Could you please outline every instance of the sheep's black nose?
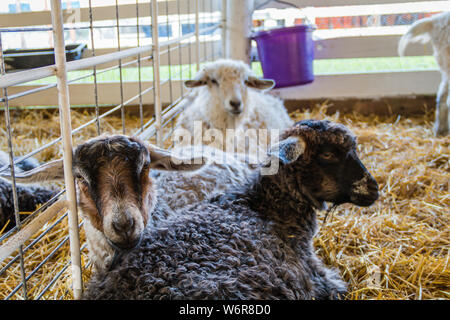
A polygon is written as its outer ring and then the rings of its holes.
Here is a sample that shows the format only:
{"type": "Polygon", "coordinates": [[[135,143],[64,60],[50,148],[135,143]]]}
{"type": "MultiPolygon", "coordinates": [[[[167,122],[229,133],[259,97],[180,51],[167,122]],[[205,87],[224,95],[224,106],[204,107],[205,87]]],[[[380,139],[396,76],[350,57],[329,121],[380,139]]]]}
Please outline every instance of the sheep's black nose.
{"type": "Polygon", "coordinates": [[[237,100],[230,100],[230,102],[229,102],[231,106],[235,109],[238,109],[241,105],[241,101],[237,100]]]}

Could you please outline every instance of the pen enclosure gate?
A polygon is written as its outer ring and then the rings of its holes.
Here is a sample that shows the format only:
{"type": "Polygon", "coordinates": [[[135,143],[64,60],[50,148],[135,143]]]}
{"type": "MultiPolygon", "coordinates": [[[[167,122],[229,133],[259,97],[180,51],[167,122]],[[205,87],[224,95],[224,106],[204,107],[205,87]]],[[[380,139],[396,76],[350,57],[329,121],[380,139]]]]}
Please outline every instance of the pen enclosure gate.
{"type": "MultiPolygon", "coordinates": [[[[0,29],[0,38],[4,46],[5,34],[23,35],[33,33],[45,40],[46,33],[55,50],[55,64],[6,74],[5,49],[0,45],[2,68],[2,102],[5,110],[4,119],[7,144],[4,148],[15,159],[0,170],[8,170],[32,156],[44,161],[50,158],[65,156],[65,165],[71,168],[72,136],[75,143],[103,133],[120,133],[137,136],[162,146],[169,137],[171,120],[181,111],[175,107],[185,94],[182,79],[192,78],[202,63],[221,57],[221,25],[223,20],[220,0],[112,1],[109,6],[94,6],[95,1],[88,1],[83,8],[70,8],[71,1],[63,10],[60,0],[55,0],[43,12],[32,12],[33,19],[32,26],[23,21],[20,26],[0,29]],[[39,117],[30,121],[38,127],[45,126],[46,133],[36,133],[37,138],[29,142],[19,127],[15,126],[15,112],[23,112],[14,108],[16,102],[22,107],[28,100],[35,101],[27,105],[60,105],[59,112],[51,109],[42,116],[37,109],[25,111],[20,116],[39,117]],[[83,59],[65,62],[65,45],[71,42],[73,34],[87,36],[87,49],[83,54],[83,59]],[[74,97],[78,95],[90,101],[81,105],[90,112],[70,108],[78,103],[74,97]],[[107,73],[120,80],[116,83],[102,83],[98,80],[107,73]],[[56,83],[42,85],[38,81],[56,75],[56,83]],[[122,77],[130,71],[137,81],[128,83],[122,77]],[[111,95],[119,103],[111,106],[111,95]],[[27,143],[27,147],[17,152],[19,146],[27,143]],[[133,109],[134,115],[129,116],[129,109],[133,109]]],[[[23,219],[19,218],[17,196],[13,181],[16,225],[0,235],[2,264],[0,274],[7,290],[2,290],[2,299],[42,299],[80,298],[82,286],[82,274],[89,272],[90,265],[85,256],[86,245],[79,241],[79,228],[83,223],[77,216],[73,178],[69,172],[64,188],[46,203],[23,219]]]]}

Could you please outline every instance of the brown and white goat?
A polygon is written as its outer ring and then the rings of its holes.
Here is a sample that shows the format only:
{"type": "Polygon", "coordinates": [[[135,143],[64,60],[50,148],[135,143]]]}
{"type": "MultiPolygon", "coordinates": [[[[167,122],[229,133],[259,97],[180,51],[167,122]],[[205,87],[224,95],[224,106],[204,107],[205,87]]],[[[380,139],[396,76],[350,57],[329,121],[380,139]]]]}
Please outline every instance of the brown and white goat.
{"type": "MultiPolygon", "coordinates": [[[[90,257],[96,269],[102,270],[110,266],[115,253],[126,251],[137,246],[144,230],[150,219],[152,222],[167,217],[171,211],[168,207],[164,210],[154,210],[157,202],[155,183],[149,174],[151,169],[174,171],[186,171],[198,169],[204,165],[205,159],[197,158],[182,159],[166,151],[147,144],[135,138],[121,135],[96,137],[76,147],[73,156],[73,174],[76,179],[78,207],[83,217],[90,257]]],[[[31,183],[63,180],[63,162],[61,158],[30,171],[16,175],[16,180],[25,183],[31,183]]]]}

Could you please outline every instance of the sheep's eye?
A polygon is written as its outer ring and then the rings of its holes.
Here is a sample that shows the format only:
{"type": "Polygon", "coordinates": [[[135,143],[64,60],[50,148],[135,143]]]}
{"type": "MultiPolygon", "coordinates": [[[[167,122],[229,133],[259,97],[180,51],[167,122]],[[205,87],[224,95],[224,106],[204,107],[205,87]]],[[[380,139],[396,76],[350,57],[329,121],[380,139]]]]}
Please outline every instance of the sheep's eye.
{"type": "Polygon", "coordinates": [[[329,152],[322,152],[320,155],[321,158],[325,160],[332,160],[336,157],[335,156],[334,154],[335,153],[327,151],[329,152]]]}
{"type": "Polygon", "coordinates": [[[211,79],[211,83],[215,85],[219,85],[218,84],[217,80],[213,79],[211,79]]]}

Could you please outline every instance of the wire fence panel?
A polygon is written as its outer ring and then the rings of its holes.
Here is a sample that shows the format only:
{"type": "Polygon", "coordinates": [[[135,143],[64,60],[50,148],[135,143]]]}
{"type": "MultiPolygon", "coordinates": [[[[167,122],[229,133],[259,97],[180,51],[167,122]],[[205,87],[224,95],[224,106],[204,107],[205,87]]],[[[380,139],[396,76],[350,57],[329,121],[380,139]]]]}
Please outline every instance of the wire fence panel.
{"type": "Polygon", "coordinates": [[[7,14],[0,12],[2,18],[0,28],[1,96],[2,112],[0,116],[3,123],[1,147],[10,160],[0,164],[0,172],[9,172],[13,178],[9,188],[13,204],[11,218],[0,226],[0,299],[68,299],[80,297],[82,284],[89,280],[91,274],[81,217],[76,217],[76,204],[70,167],[72,146],[103,133],[123,133],[136,136],[170,148],[169,136],[173,129],[173,120],[182,111],[178,104],[186,93],[182,81],[192,78],[200,65],[221,57],[221,0],[121,0],[103,1],[100,7],[98,1],[88,0],[66,2],[34,0],[32,6],[7,14]],[[24,211],[17,189],[21,187],[14,177],[21,171],[17,168],[36,158],[42,164],[65,157],[66,183],[54,183],[43,186],[53,193],[48,200],[30,211],[24,211]],[[20,65],[23,61],[30,63],[31,59],[20,61],[20,56],[38,56],[46,61],[33,60],[33,65],[20,65]],[[21,19],[27,10],[28,19],[21,19]],[[47,19],[52,12],[53,23],[47,19]],[[76,245],[79,237],[81,246],[76,245]]]}

